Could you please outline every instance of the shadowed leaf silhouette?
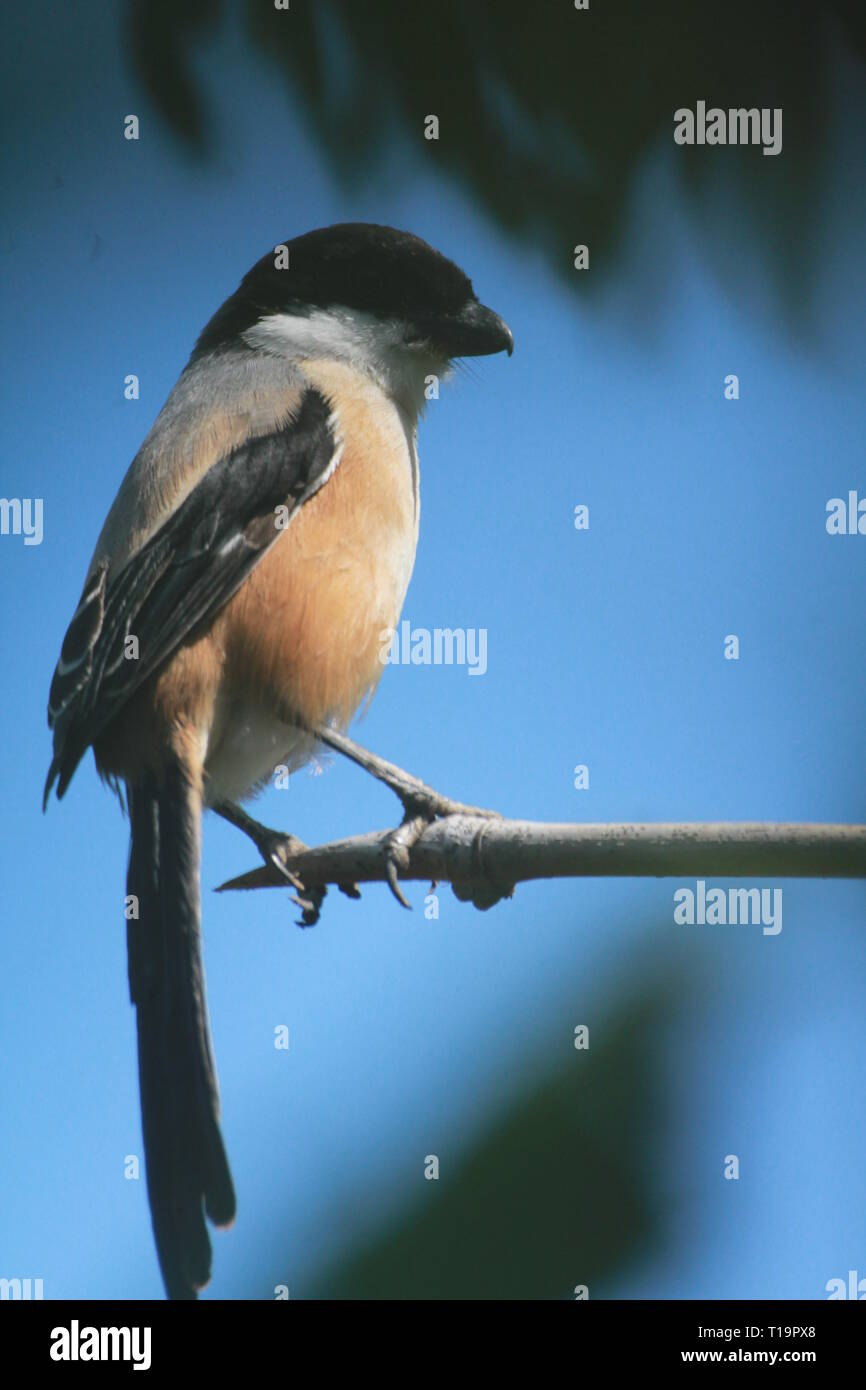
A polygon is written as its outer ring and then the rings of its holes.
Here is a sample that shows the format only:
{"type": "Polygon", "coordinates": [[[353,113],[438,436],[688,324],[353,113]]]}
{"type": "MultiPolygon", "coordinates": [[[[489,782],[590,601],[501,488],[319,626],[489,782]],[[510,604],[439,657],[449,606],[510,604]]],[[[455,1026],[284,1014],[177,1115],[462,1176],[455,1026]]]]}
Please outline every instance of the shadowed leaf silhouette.
{"type": "Polygon", "coordinates": [[[324,1274],[312,1290],[313,1295],[326,1298],[429,1299],[549,1299],[573,1297],[576,1284],[593,1287],[610,1278],[663,1238],[664,1204],[651,1189],[650,1157],[665,1138],[663,1091],[655,1045],[664,1019],[671,1017],[682,980],[652,984],[597,1020],[587,1051],[567,1046],[539,1060],[537,1084],[520,1090],[469,1145],[440,1152],[440,1178],[425,1182],[421,1154],[418,1159],[419,1197],[384,1230],[324,1274]]]}
{"type": "MultiPolygon", "coordinates": [[[[407,179],[426,167],[459,185],[486,214],[511,236],[545,253],[554,269],[574,288],[591,295],[617,274],[635,181],[653,153],[665,148],[674,159],[674,111],[700,100],[726,108],[783,108],[784,144],[781,157],[764,158],[757,147],[676,147],[675,174],[684,198],[698,211],[707,185],[723,180],[724,198],[703,210],[708,250],[725,278],[744,221],[762,254],[762,266],[790,320],[804,322],[810,295],[808,243],[820,210],[828,148],[829,88],[840,44],[857,56],[860,81],[866,44],[866,8],[849,0],[775,0],[715,7],[674,0],[660,6],[633,0],[578,10],[567,0],[438,0],[434,7],[406,5],[403,0],[293,0],[289,9],[249,0],[243,10],[249,42],[264,62],[274,65],[325,158],[346,187],[367,190],[376,173],[404,166],[407,179]],[[574,273],[574,245],[591,246],[593,275],[574,273]],[[438,139],[425,139],[425,121],[434,114],[439,122],[438,139]]],[[[222,21],[222,7],[193,0],[131,0],[128,29],[133,62],[157,109],[192,149],[206,149],[209,120],[192,70],[192,53],[222,21]]]]}

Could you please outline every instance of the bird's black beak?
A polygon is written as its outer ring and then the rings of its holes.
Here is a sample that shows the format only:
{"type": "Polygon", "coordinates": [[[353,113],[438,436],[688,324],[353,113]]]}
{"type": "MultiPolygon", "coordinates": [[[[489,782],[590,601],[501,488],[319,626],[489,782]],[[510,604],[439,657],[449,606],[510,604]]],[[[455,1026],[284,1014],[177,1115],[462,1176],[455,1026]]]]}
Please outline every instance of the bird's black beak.
{"type": "Polygon", "coordinates": [[[504,351],[511,355],[514,347],[513,335],[504,320],[490,308],[473,299],[455,314],[437,316],[435,320],[413,324],[413,328],[439,348],[450,358],[488,355],[504,351]]]}

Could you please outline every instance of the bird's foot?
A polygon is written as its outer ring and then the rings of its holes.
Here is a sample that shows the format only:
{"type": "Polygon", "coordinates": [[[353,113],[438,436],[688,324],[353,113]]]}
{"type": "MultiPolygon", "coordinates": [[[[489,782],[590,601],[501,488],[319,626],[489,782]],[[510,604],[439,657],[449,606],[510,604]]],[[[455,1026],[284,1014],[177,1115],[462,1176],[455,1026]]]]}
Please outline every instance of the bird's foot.
{"type": "MultiPolygon", "coordinates": [[[[500,813],[459,802],[440,793],[404,770],[368,751],[342,733],[330,728],[316,730],[318,738],[329,747],[342,754],[389,787],[401,802],[404,812],[403,820],[385,840],[384,851],[386,879],[393,895],[402,906],[409,910],[410,906],[399,884],[399,872],[408,868],[411,850],[434,820],[456,815],[501,820],[500,813]]],[[[465,899],[482,908],[489,907],[507,893],[493,894],[467,892],[465,899]]],[[[463,896],[454,887],[458,897],[463,896]]]]}
{"type": "MultiPolygon", "coordinates": [[[[337,730],[324,726],[312,732],[321,743],[346,757],[390,788],[400,801],[404,812],[402,822],[386,837],[383,847],[385,878],[395,898],[404,908],[411,908],[400,886],[399,875],[409,867],[411,851],[428,827],[437,820],[452,816],[464,816],[487,820],[501,819],[500,812],[459,802],[442,794],[396,765],[368,751],[337,730]]],[[[265,827],[232,802],[220,802],[213,807],[216,813],[237,827],[253,841],[267,866],[282,875],[295,891],[293,899],[302,910],[301,926],[312,926],[318,921],[326,891],[326,885],[305,886],[289,866],[295,857],[308,847],[297,837],[265,827]]],[[[484,882],[479,856],[479,881],[464,885],[451,884],[461,901],[470,901],[483,911],[511,893],[512,889],[484,882]]],[[[254,875],[245,875],[243,879],[229,881],[222,888],[259,886],[252,882],[254,875]]],[[[353,899],[361,896],[356,883],[340,883],[340,891],[353,899]]],[[[475,838],[479,847],[483,834],[475,838]]]]}
{"type": "MultiPolygon", "coordinates": [[[[308,927],[315,925],[319,919],[327,888],[324,884],[307,887],[289,867],[292,858],[307,848],[303,841],[291,834],[272,830],[257,821],[240,807],[224,800],[213,807],[214,811],[249,837],[256,846],[266,865],[273,867],[295,891],[291,895],[292,900],[301,910],[302,915],[298,925],[308,927]]],[[[346,895],[355,898],[360,897],[360,891],[354,883],[339,886],[346,895]]],[[[228,883],[223,887],[231,887],[234,883],[228,883]]]]}

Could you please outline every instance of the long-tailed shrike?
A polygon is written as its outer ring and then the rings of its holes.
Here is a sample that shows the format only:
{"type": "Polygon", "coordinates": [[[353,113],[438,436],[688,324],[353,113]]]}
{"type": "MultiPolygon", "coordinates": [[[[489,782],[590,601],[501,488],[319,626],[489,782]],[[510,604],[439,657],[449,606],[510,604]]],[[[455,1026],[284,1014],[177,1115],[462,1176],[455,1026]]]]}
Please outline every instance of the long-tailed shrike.
{"type": "Polygon", "coordinates": [[[419,518],[416,430],[430,376],[443,376],[453,358],[513,350],[512,334],[500,318],[476,299],[470,280],[456,265],[414,235],[377,225],[345,224],[309,232],[263,256],[206,326],[181,376],[128,471],[103,526],[51,685],[48,713],[55,748],[45,790],[62,796],[89,745],[103,780],[126,784],[131,830],[127,893],[129,976],[137,1022],[142,1118],[148,1189],[158,1256],[169,1297],[190,1299],[210,1279],[211,1249],[205,1218],[224,1226],[235,1217],[235,1193],[220,1129],[217,1080],[208,1023],[200,938],[200,841],[202,808],[242,798],[262,786],[277,765],[299,766],[312,755],[319,726],[343,728],[381,675],[380,634],[396,627],[413,566],[419,518]]]}

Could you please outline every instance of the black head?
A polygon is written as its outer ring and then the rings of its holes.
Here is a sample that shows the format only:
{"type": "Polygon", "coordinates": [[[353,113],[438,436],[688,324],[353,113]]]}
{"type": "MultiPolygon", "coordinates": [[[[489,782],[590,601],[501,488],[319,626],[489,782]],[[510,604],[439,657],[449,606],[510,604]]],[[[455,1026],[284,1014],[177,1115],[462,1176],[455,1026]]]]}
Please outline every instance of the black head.
{"type": "Polygon", "coordinates": [[[481,355],[513,349],[512,333],[495,313],[478,302],[468,277],[459,267],[416,235],[376,224],[346,223],[315,230],[284,243],[285,252],[269,251],[246,275],[238,289],[220,308],[203,331],[196,346],[196,354],[233,345],[243,332],[268,316],[281,313],[298,314],[341,307],[405,326],[406,345],[429,343],[445,357],[481,355]]]}

